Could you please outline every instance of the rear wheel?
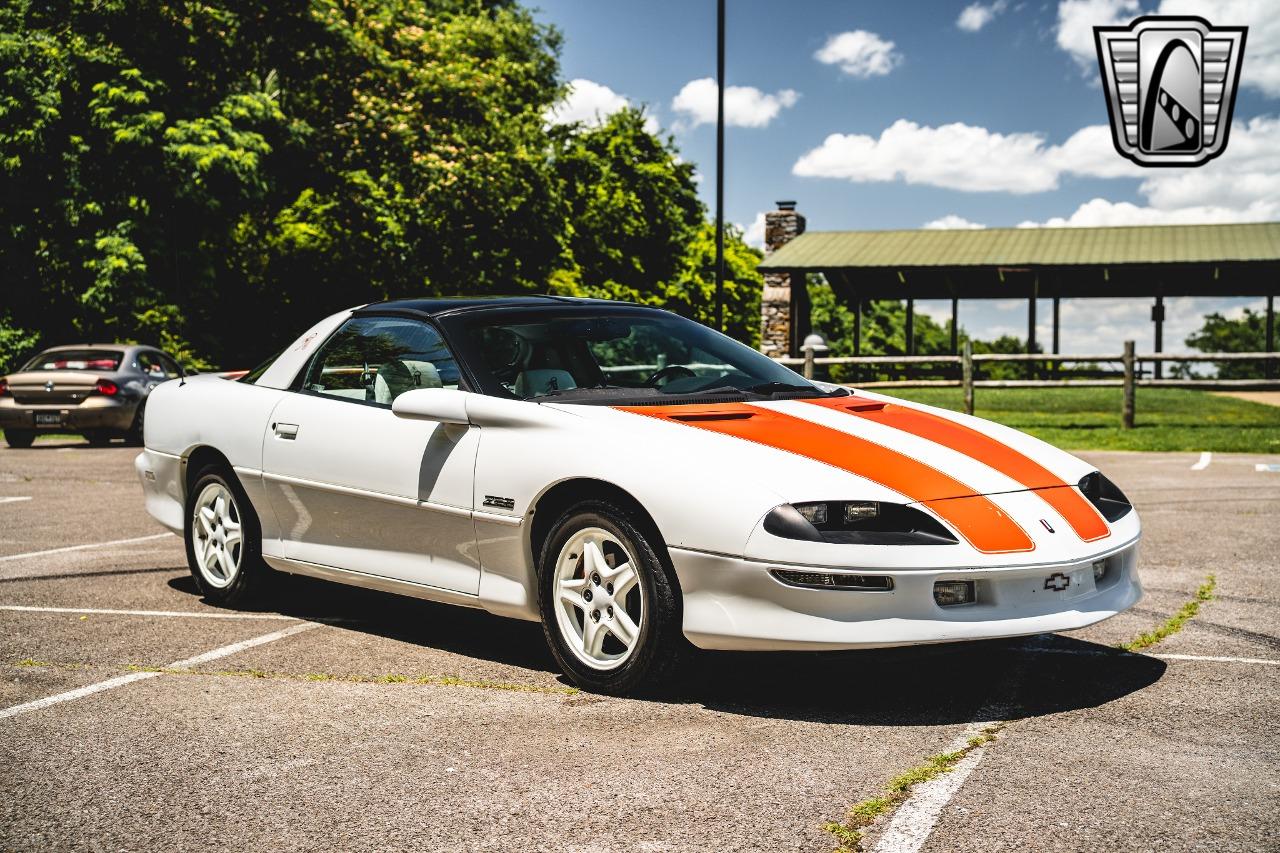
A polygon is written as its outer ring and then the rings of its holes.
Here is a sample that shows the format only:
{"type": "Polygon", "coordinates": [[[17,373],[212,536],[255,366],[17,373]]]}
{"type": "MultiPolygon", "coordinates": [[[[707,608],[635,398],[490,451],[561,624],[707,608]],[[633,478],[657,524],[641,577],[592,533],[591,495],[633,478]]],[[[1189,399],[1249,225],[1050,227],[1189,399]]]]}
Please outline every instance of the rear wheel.
{"type": "Polygon", "coordinates": [[[10,448],[28,448],[32,446],[36,434],[34,430],[18,429],[6,429],[4,432],[6,442],[10,448]]]}
{"type": "Polygon", "coordinates": [[[103,429],[87,430],[84,435],[90,445],[96,447],[103,447],[108,446],[113,436],[110,431],[103,429]]]}
{"type": "Polygon", "coordinates": [[[143,430],[144,426],[145,401],[139,404],[133,421],[128,431],[125,435],[126,443],[133,446],[144,446],[144,440],[143,430]]]}
{"type": "Polygon", "coordinates": [[[660,684],[674,669],[684,642],[681,632],[679,603],[675,586],[656,550],[662,544],[648,536],[630,513],[606,501],[589,501],[568,509],[554,526],[543,549],[540,568],[540,604],[545,636],[558,663],[574,683],[590,691],[615,694],[631,693],[660,684]]]}
{"type": "Polygon", "coordinates": [[[261,559],[260,526],[246,495],[234,475],[220,466],[210,466],[199,472],[188,495],[186,507],[185,540],[189,567],[201,594],[214,603],[231,605],[250,599],[260,587],[268,569],[261,559]]]}

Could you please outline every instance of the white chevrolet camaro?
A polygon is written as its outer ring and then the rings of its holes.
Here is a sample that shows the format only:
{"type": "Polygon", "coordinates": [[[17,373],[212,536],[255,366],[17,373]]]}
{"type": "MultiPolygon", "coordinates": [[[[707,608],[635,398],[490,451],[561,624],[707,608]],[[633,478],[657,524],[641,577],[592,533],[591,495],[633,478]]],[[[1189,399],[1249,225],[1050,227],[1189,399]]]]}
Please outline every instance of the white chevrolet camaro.
{"type": "Polygon", "coordinates": [[[1140,520],[1120,490],[1089,464],[1013,429],[944,410],[809,381],[728,337],[662,310],[594,300],[524,298],[401,300],[346,310],[321,321],[271,361],[236,382],[205,375],[162,384],[150,394],[143,452],[136,461],[150,514],[184,538],[192,574],[207,599],[227,605],[245,599],[270,568],[541,621],[552,652],[572,681],[593,691],[626,692],[663,679],[686,646],[744,650],[833,650],[1017,636],[1082,628],[1131,607],[1142,596],[1136,565],[1140,520]]]}

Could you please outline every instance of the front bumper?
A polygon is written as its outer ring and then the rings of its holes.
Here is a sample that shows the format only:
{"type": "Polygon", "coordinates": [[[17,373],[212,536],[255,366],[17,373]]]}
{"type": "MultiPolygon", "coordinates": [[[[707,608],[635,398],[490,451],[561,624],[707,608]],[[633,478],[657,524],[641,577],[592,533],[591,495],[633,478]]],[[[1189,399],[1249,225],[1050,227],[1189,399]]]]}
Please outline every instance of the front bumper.
{"type": "Polygon", "coordinates": [[[694,645],[708,649],[741,650],[829,650],[883,647],[1019,636],[1079,629],[1120,613],[1141,599],[1142,589],[1136,568],[1138,539],[1078,561],[975,569],[894,569],[810,567],[754,561],[671,547],[669,551],[684,595],[684,633],[694,645]],[[775,570],[888,576],[894,587],[887,591],[800,588],[783,583],[770,572],[775,570]],[[972,604],[942,607],[933,600],[934,582],[942,580],[974,580],[978,599],[972,604]],[[1074,580],[1066,590],[1045,589],[1045,580],[1059,573],[1074,580]],[[1107,559],[1107,573],[1099,583],[1093,584],[1092,562],[1107,559]]]}
{"type": "Polygon", "coordinates": [[[104,429],[124,432],[132,427],[139,400],[133,399],[118,400],[103,396],[89,396],[77,405],[17,403],[12,397],[0,398],[0,429],[21,429],[43,431],[75,431],[104,429]],[[36,423],[36,414],[57,416],[57,423],[36,423]]]}

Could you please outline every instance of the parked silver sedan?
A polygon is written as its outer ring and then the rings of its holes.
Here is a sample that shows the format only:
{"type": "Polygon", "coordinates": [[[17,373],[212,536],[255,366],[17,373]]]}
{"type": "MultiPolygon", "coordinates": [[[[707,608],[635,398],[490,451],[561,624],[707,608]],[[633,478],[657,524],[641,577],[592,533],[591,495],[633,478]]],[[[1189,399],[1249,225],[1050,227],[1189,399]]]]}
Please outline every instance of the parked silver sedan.
{"type": "Polygon", "coordinates": [[[151,390],[159,383],[185,375],[175,358],[151,346],[86,344],[55,347],[41,352],[15,372],[0,378],[0,426],[10,447],[29,447],[40,432],[81,432],[92,444],[101,445],[118,436],[141,445],[145,402],[151,390]]]}

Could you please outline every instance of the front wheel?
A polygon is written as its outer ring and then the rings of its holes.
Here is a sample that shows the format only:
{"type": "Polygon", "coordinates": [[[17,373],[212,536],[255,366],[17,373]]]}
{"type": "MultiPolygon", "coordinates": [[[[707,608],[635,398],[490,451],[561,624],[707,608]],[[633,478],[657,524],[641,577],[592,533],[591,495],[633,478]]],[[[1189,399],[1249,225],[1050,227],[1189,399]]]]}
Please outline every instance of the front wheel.
{"type": "Polygon", "coordinates": [[[545,635],[556,661],[575,684],[593,692],[624,694],[659,685],[676,666],[683,643],[680,608],[676,587],[658,554],[662,542],[649,538],[628,512],[606,501],[588,501],[571,508],[557,521],[547,539],[540,561],[540,606],[545,635]]]}
{"type": "Polygon", "coordinates": [[[189,567],[200,592],[214,604],[231,605],[247,600],[256,592],[268,570],[261,558],[259,524],[251,504],[234,475],[219,466],[208,466],[198,473],[186,503],[185,543],[189,567]]]}

